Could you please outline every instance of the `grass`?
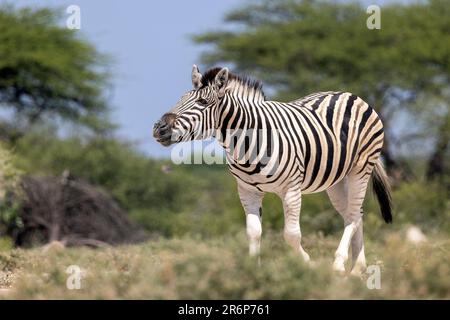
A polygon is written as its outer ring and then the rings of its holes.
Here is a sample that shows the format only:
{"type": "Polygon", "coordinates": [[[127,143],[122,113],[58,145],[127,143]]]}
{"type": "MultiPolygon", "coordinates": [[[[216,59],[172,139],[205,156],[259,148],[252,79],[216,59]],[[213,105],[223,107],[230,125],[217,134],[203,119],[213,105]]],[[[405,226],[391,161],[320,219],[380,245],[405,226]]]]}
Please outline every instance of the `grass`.
{"type": "Polygon", "coordinates": [[[0,288],[7,289],[1,291],[0,298],[9,299],[228,299],[409,299],[417,298],[428,299],[450,299],[450,241],[436,236],[423,245],[417,246],[406,243],[402,232],[393,232],[385,235],[383,239],[366,241],[367,263],[379,265],[381,269],[381,289],[368,289],[366,282],[368,274],[361,279],[351,276],[339,276],[331,270],[332,257],[338,243],[338,238],[315,235],[305,237],[304,243],[314,262],[313,266],[306,265],[283,243],[281,234],[264,234],[260,268],[254,259],[248,258],[245,234],[238,234],[208,240],[190,237],[174,239],[161,239],[138,245],[99,249],[79,248],[62,248],[55,246],[27,250],[17,249],[0,251],[0,288]],[[70,265],[77,265],[83,270],[80,290],[69,290],[66,285],[69,275],[65,272],[70,265]]]}

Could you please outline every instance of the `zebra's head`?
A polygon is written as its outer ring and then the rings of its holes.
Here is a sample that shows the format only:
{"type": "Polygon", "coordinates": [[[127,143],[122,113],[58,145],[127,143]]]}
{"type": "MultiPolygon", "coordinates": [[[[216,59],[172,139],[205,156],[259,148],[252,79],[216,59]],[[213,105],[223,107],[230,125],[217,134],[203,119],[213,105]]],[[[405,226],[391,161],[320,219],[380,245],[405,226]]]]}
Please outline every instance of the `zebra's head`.
{"type": "Polygon", "coordinates": [[[168,112],[163,115],[161,119],[154,124],[153,131],[153,135],[160,144],[166,146],[183,141],[206,139],[214,135],[217,128],[218,111],[220,103],[225,94],[225,89],[227,85],[229,76],[229,72],[227,68],[218,68],[212,69],[202,75],[195,64],[192,70],[192,82],[194,89],[189,91],[184,94],[176,105],[168,112]]]}

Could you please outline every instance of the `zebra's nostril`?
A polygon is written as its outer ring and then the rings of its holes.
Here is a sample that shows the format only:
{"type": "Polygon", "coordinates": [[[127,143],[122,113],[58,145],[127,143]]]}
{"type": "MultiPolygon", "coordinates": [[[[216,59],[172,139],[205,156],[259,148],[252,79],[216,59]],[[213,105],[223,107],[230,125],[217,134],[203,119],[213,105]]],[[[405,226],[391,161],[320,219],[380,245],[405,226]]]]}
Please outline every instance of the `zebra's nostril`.
{"type": "Polygon", "coordinates": [[[154,124],[153,131],[153,135],[155,138],[159,138],[165,134],[168,128],[167,129],[167,124],[160,120],[154,124]]]}
{"type": "Polygon", "coordinates": [[[153,131],[153,136],[158,139],[162,139],[164,140],[170,138],[172,131],[170,127],[165,123],[161,123],[163,124],[159,124],[159,126],[155,127],[153,131]]]}
{"type": "Polygon", "coordinates": [[[153,129],[154,133],[155,132],[159,129],[161,125],[161,121],[158,121],[154,124],[153,129]]]}

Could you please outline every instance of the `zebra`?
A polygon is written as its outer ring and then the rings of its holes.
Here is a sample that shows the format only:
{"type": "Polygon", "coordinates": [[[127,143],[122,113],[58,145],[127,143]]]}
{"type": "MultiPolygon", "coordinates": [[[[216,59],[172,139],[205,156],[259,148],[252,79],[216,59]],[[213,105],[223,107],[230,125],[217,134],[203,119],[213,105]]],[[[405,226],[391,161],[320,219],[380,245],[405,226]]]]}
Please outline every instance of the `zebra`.
{"type": "Polygon", "coordinates": [[[302,195],[326,191],[334,207],[344,220],[344,231],[334,257],[333,269],[339,272],[345,272],[345,264],[349,257],[350,246],[352,254],[351,274],[361,274],[366,268],[363,238],[363,215],[362,206],[369,180],[372,176],[373,190],[379,202],[382,216],[387,224],[392,222],[391,197],[389,182],[380,157],[384,137],[383,124],[374,109],[359,97],[349,92],[318,92],[288,103],[266,100],[261,82],[229,72],[228,68],[213,68],[201,74],[198,67],[194,65],[191,74],[193,89],[185,93],[174,107],[155,123],[152,134],[160,144],[166,146],[183,141],[198,140],[214,137],[224,149],[229,170],[236,179],[239,197],[245,212],[247,237],[249,242],[249,255],[259,257],[262,231],[262,202],[265,192],[276,193],[282,201],[284,214],[284,240],[308,262],[311,258],[301,245],[300,211],[302,195]]]}

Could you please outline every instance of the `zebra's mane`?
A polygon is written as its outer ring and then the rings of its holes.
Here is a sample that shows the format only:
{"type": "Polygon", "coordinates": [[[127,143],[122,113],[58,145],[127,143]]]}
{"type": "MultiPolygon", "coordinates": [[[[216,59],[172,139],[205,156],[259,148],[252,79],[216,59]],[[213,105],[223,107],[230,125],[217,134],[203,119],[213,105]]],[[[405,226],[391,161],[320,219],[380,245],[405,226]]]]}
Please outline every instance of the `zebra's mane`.
{"type": "MultiPolygon", "coordinates": [[[[250,78],[246,76],[238,75],[230,72],[228,77],[229,81],[234,81],[241,85],[253,90],[257,92],[265,99],[265,95],[262,89],[263,85],[261,81],[250,78]]],[[[213,83],[217,73],[223,68],[217,67],[210,69],[203,74],[201,80],[202,86],[201,88],[205,87],[213,83]]]]}

